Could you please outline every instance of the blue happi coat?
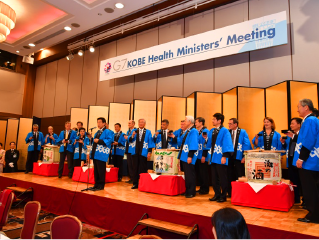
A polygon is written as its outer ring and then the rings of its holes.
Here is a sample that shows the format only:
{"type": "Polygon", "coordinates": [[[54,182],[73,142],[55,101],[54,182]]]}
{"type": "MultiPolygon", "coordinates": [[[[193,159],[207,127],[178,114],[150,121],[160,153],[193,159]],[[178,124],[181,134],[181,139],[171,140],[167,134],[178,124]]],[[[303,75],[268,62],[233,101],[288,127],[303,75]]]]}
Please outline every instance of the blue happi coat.
{"type": "MultiPolygon", "coordinates": [[[[69,142],[66,146],[67,149],[66,150],[72,153],[74,152],[74,145],[73,145],[75,138],[76,140],[77,134],[76,136],[76,131],[72,130],[70,130],[69,135],[69,142]]],[[[62,142],[65,138],[65,129],[63,132],[62,130],[59,136],[59,137],[56,142],[58,143],[56,144],[61,144],[60,147],[59,153],[60,152],[64,152],[65,148],[63,143],[62,142]]]]}
{"type": "MultiPolygon", "coordinates": [[[[157,131],[161,133],[157,135],[159,136],[156,136],[154,133],[153,139],[155,143],[156,147],[156,149],[162,149],[162,137],[161,130],[159,130],[157,131]]],[[[177,148],[177,142],[176,144],[173,140],[173,138],[169,137],[166,139],[168,140],[168,144],[167,148],[169,149],[173,147],[177,148]]]]}
{"type": "Polygon", "coordinates": [[[182,141],[181,137],[183,134],[182,135],[183,130],[181,129],[177,129],[179,130],[174,131],[173,135],[174,134],[176,138],[176,143],[174,140],[176,147],[177,148],[179,149],[181,147],[182,141]]]}
{"type": "Polygon", "coordinates": [[[239,131],[239,136],[240,137],[236,136],[236,138],[238,137],[238,142],[236,154],[235,159],[241,161],[244,155],[244,151],[252,150],[252,147],[250,142],[249,137],[246,131],[243,129],[238,128],[237,131],[237,135],[238,133],[239,131]]]}
{"type": "Polygon", "coordinates": [[[130,128],[127,132],[127,134],[126,134],[128,137],[126,141],[126,144],[128,144],[128,153],[131,153],[133,150],[133,142],[130,142],[130,139],[133,133],[136,129],[137,128],[133,128],[131,131],[130,128]]]}
{"type": "Polygon", "coordinates": [[[206,141],[204,137],[203,138],[203,133],[206,133],[208,137],[209,131],[207,128],[204,128],[200,134],[198,136],[198,152],[197,159],[201,159],[202,158],[203,150],[210,150],[208,149],[207,148],[206,141]]]}
{"type": "MultiPolygon", "coordinates": [[[[212,147],[212,139],[213,133],[215,128],[211,129],[208,136],[208,140],[206,146],[209,149],[208,154],[206,160],[211,163],[222,164],[221,161],[222,157],[224,153],[230,153],[234,152],[233,144],[229,130],[224,127],[221,127],[217,136],[216,142],[213,150],[212,147]]],[[[226,164],[223,165],[228,165],[228,158],[226,158],[226,164]]]]}
{"type": "Polygon", "coordinates": [[[307,148],[310,152],[308,159],[303,161],[302,168],[304,169],[314,171],[319,171],[319,136],[318,138],[319,132],[319,121],[316,117],[312,116],[308,116],[304,121],[299,132],[293,160],[293,165],[296,166],[296,163],[299,158],[301,148],[303,147],[307,148]]]}
{"type": "Polygon", "coordinates": [[[180,155],[180,160],[184,162],[187,162],[189,151],[195,150],[196,151],[192,159],[192,163],[191,164],[195,165],[197,159],[198,153],[198,132],[195,127],[190,129],[191,130],[185,131],[185,133],[180,137],[181,141],[181,145],[186,133],[187,135],[182,149],[180,149],[181,154],[180,155]]]}
{"type": "MultiPolygon", "coordinates": [[[[151,131],[147,129],[144,129],[145,133],[145,137],[144,139],[142,153],[141,155],[145,157],[147,157],[148,153],[148,149],[151,149],[155,147],[155,144],[152,137],[151,131]]],[[[130,138],[130,146],[129,153],[132,153],[130,154],[135,155],[136,153],[136,138],[138,134],[139,129],[135,129],[136,133],[133,139],[132,135],[130,138]]]]}
{"type": "MultiPolygon", "coordinates": [[[[85,137],[83,141],[81,156],[81,158],[79,152],[80,143],[76,141],[75,140],[74,149],[74,159],[77,159],[86,160],[87,156],[87,146],[90,145],[90,139],[87,137],[85,137]]],[[[79,136],[75,139],[78,140],[79,140],[79,136]]]]}
{"type": "Polygon", "coordinates": [[[52,135],[54,139],[55,140],[53,140],[49,138],[50,136],[50,134],[47,134],[44,139],[44,143],[45,145],[45,140],[47,137],[47,143],[46,144],[56,145],[57,143],[58,135],[54,133],[52,134],[54,135],[52,135]]]}
{"type": "Polygon", "coordinates": [[[282,149],[286,151],[286,160],[287,158],[286,162],[286,166],[288,169],[289,165],[288,160],[289,155],[288,157],[289,151],[289,147],[291,139],[291,138],[287,136],[287,139],[285,141],[286,146],[284,147],[282,144],[282,149]]]}
{"type": "MultiPolygon", "coordinates": [[[[28,151],[33,151],[35,150],[34,147],[34,139],[29,140],[30,137],[33,137],[33,131],[29,133],[28,133],[26,138],[25,141],[28,145],[28,151]]],[[[42,150],[41,149],[41,147],[44,143],[44,137],[42,133],[43,132],[38,132],[38,145],[36,150],[38,151],[42,150]]]]}
{"type": "Polygon", "coordinates": [[[120,144],[116,145],[112,145],[112,155],[124,156],[126,147],[126,139],[124,137],[125,134],[122,132],[121,132],[118,142],[120,144]],[[116,153],[113,152],[115,152],[114,149],[116,149],[116,153]]]}
{"type": "MultiPolygon", "coordinates": [[[[94,159],[106,162],[108,161],[111,148],[111,145],[114,140],[114,132],[108,129],[105,129],[102,133],[99,139],[103,141],[103,144],[101,144],[97,143],[96,150],[95,149],[94,159]]],[[[95,133],[94,138],[95,139],[97,135],[100,130],[95,133]]],[[[92,151],[90,154],[91,160],[92,158],[92,151]]]]}
{"type": "MultiPolygon", "coordinates": [[[[282,150],[282,143],[280,141],[281,135],[276,131],[274,131],[274,132],[271,145],[271,150],[274,151],[282,150]]],[[[261,131],[257,134],[261,134],[263,135],[258,138],[258,144],[255,148],[265,149],[264,148],[264,131],[261,131]]],[[[255,139],[257,137],[254,137],[252,141],[253,146],[254,145],[255,139]]]]}

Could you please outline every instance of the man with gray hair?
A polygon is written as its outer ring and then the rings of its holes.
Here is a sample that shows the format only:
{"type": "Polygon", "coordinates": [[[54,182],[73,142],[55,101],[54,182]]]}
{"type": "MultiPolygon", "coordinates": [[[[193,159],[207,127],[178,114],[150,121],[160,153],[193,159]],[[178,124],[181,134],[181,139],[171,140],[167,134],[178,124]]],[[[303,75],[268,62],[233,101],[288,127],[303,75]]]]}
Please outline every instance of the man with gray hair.
{"type": "Polygon", "coordinates": [[[301,99],[298,104],[298,112],[300,117],[304,118],[298,137],[293,160],[293,165],[299,168],[299,172],[303,193],[304,200],[306,204],[306,207],[309,212],[304,218],[298,218],[298,221],[309,223],[319,223],[319,190],[317,185],[319,181],[319,121],[317,118],[318,114],[318,110],[314,108],[313,103],[310,99],[301,99]]]}
{"type": "Polygon", "coordinates": [[[33,127],[33,131],[29,133],[28,134],[25,140],[25,141],[28,145],[28,152],[26,164],[26,170],[25,172],[26,174],[33,171],[33,163],[37,162],[38,161],[39,153],[41,149],[41,147],[44,143],[44,137],[42,133],[38,131],[39,127],[37,124],[34,124],[33,127]]]}
{"type": "Polygon", "coordinates": [[[132,189],[137,189],[138,187],[139,181],[139,177],[141,173],[147,173],[147,160],[150,160],[152,150],[155,146],[155,144],[152,137],[151,131],[145,128],[146,123],[145,119],[140,119],[139,118],[138,123],[139,128],[137,130],[133,130],[132,133],[131,137],[129,139],[129,154],[130,152],[133,158],[133,184],[132,189]]]}
{"type": "Polygon", "coordinates": [[[179,151],[178,158],[180,161],[181,166],[184,171],[185,175],[185,181],[186,189],[185,198],[191,198],[195,197],[196,193],[196,179],[195,164],[197,159],[198,151],[198,132],[194,125],[194,116],[185,116],[185,133],[181,136],[182,140],[181,146],[179,151]]]}

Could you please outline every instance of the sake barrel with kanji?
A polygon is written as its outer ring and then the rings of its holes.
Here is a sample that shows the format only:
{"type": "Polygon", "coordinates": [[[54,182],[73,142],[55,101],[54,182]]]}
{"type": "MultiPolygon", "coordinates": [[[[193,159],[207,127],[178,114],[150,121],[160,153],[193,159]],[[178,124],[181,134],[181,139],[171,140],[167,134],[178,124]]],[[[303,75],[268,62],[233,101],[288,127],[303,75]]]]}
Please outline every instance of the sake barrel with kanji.
{"type": "Polygon", "coordinates": [[[160,173],[164,175],[178,175],[179,169],[180,169],[179,164],[179,160],[177,159],[179,151],[180,150],[172,149],[156,149],[154,152],[154,160],[153,169],[156,173],[160,173]]]}

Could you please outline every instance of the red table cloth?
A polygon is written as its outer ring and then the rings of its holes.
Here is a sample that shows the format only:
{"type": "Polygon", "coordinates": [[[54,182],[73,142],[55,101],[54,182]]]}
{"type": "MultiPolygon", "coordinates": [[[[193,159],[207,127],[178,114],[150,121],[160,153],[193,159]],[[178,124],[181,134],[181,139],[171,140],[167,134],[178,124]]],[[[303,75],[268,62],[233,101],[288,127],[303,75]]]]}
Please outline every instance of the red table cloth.
{"type": "MultiPolygon", "coordinates": [[[[49,177],[54,176],[58,176],[58,171],[59,163],[42,163],[41,165],[38,163],[33,163],[33,174],[44,176],[48,176],[49,177]]],[[[64,165],[63,174],[61,175],[65,176],[68,176],[69,172],[67,163],[65,163],[64,165]]]]}
{"type": "Polygon", "coordinates": [[[182,176],[170,175],[162,175],[158,177],[154,180],[151,177],[149,173],[142,173],[141,175],[140,173],[139,188],[138,186],[139,191],[154,193],[173,196],[178,195],[185,193],[186,189],[185,185],[185,181],[182,176]]]}
{"type": "Polygon", "coordinates": [[[289,185],[284,184],[272,185],[268,185],[263,188],[258,192],[256,193],[251,187],[248,183],[238,182],[232,182],[232,187],[231,204],[252,207],[266,209],[281,211],[289,211],[294,204],[294,191],[291,191],[289,185]]]}
{"type": "MultiPolygon", "coordinates": [[[[88,179],[88,170],[89,172],[89,183],[91,184],[95,184],[94,177],[94,168],[87,169],[84,173],[82,167],[75,167],[72,179],[74,181],[84,182],[87,183],[88,179]]],[[[111,182],[117,182],[118,180],[118,168],[110,168],[110,172],[106,171],[105,180],[106,183],[111,182]]]]}

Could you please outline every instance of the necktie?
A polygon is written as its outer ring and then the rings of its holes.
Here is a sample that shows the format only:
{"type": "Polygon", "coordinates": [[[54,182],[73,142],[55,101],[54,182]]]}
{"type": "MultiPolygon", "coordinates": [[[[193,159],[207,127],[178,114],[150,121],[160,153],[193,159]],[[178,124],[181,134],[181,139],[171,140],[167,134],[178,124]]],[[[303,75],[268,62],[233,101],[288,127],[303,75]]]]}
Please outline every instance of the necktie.
{"type": "Polygon", "coordinates": [[[232,130],[232,134],[231,134],[233,145],[234,147],[235,143],[235,134],[234,130],[232,130]]]}
{"type": "Polygon", "coordinates": [[[142,139],[143,131],[143,129],[139,129],[139,141],[143,140],[142,139]]]}
{"type": "MultiPolygon", "coordinates": [[[[65,134],[65,139],[68,139],[69,133],[69,131],[66,131],[65,134]]],[[[66,143],[63,145],[66,146],[66,143]]]]}
{"type": "Polygon", "coordinates": [[[163,130],[163,148],[167,148],[167,136],[166,138],[167,134],[166,136],[166,130],[163,130]]]}

